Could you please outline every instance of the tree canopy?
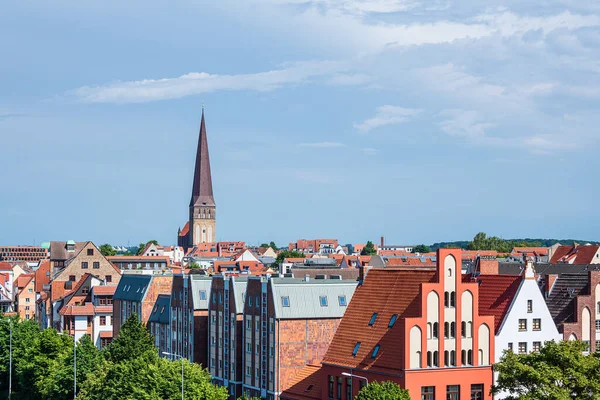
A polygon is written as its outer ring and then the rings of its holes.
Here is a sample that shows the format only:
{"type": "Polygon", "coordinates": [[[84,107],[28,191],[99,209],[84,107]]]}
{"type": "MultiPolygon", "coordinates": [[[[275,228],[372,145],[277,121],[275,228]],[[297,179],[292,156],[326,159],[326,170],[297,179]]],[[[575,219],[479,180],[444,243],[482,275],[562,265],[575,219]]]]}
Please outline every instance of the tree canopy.
{"type": "Polygon", "coordinates": [[[372,382],[361,389],[355,400],[410,400],[409,392],[405,389],[403,389],[396,383],[389,381],[385,381],[381,383],[377,382],[372,382]]]}
{"type": "Polygon", "coordinates": [[[144,243],[140,243],[140,245],[138,247],[137,254],[135,255],[141,255],[146,246],[152,243],[153,244],[158,246],[159,244],[157,240],[149,240],[148,242],[144,243]]]}
{"type": "Polygon", "coordinates": [[[499,374],[497,383],[492,390],[493,394],[504,392],[509,400],[518,400],[557,399],[561,400],[574,399],[587,400],[598,399],[600,395],[600,357],[596,354],[583,354],[588,345],[580,341],[562,341],[557,343],[553,341],[545,343],[538,353],[519,355],[507,350],[498,364],[493,367],[499,374]]]}
{"type": "Polygon", "coordinates": [[[282,250],[277,256],[275,261],[273,265],[273,268],[278,269],[282,262],[287,258],[305,258],[305,254],[297,251],[282,250]]]}
{"type": "Polygon", "coordinates": [[[431,250],[429,246],[422,244],[421,244],[413,247],[412,253],[427,253],[431,252],[431,250]]]}
{"type": "Polygon", "coordinates": [[[374,245],[371,241],[367,241],[367,242],[364,248],[362,249],[361,254],[362,255],[376,255],[377,253],[377,251],[374,245]]]}
{"type": "Polygon", "coordinates": [[[117,250],[111,245],[109,244],[102,244],[99,248],[100,251],[102,255],[107,256],[114,256],[117,254],[117,250]]]}
{"type": "Polygon", "coordinates": [[[278,250],[278,248],[274,241],[269,242],[271,243],[263,243],[258,247],[263,247],[263,248],[267,247],[271,247],[274,250],[278,250]]]}

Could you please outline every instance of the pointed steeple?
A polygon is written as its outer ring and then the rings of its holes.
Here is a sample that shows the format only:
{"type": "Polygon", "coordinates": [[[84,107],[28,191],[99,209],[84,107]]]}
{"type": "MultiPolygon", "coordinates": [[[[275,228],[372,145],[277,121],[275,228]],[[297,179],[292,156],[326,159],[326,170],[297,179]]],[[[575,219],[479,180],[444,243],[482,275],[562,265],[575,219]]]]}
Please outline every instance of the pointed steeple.
{"type": "Polygon", "coordinates": [[[207,137],[205,123],[204,108],[203,106],[202,113],[195,167],[192,195],[190,203],[190,207],[197,206],[216,206],[213,195],[211,172],[207,137]]]}

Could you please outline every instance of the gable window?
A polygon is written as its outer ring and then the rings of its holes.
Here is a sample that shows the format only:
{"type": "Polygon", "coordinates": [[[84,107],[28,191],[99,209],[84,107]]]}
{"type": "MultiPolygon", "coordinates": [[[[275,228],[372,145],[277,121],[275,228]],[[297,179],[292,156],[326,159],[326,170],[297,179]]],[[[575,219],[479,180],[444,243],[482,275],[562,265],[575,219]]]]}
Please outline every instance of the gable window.
{"type": "Polygon", "coordinates": [[[433,354],[433,365],[436,367],[440,366],[439,365],[438,351],[434,351],[433,354]]]}
{"type": "Polygon", "coordinates": [[[462,350],[461,353],[461,365],[466,365],[466,350],[462,350]]]}
{"type": "Polygon", "coordinates": [[[283,296],[282,298],[281,296],[282,306],[285,307],[290,307],[290,302],[289,297],[285,296],[283,296]]]}
{"type": "Polygon", "coordinates": [[[347,306],[346,296],[338,296],[339,306],[347,306]]]}
{"type": "Polygon", "coordinates": [[[525,342],[519,342],[518,347],[518,353],[521,354],[526,354],[527,352],[527,343],[525,342]]]}
{"type": "Polygon", "coordinates": [[[533,324],[532,328],[534,331],[538,331],[541,330],[541,319],[537,318],[538,319],[533,319],[533,324]]]}
{"type": "Polygon", "coordinates": [[[447,350],[445,351],[444,352],[444,366],[448,366],[450,365],[449,362],[449,351],[447,350]]]}
{"type": "Polygon", "coordinates": [[[450,307],[455,307],[456,303],[456,294],[454,291],[450,293],[450,307]]]}
{"type": "Polygon", "coordinates": [[[82,294],[87,295],[89,292],[89,287],[86,286],[82,288],[82,294]]]}
{"type": "Polygon", "coordinates": [[[87,249],[87,255],[89,256],[93,256],[94,254],[94,249],[87,249]]]}
{"type": "Polygon", "coordinates": [[[88,269],[88,262],[82,262],[81,264],[81,268],[84,269],[88,269]]]}
{"type": "Polygon", "coordinates": [[[393,314],[388,325],[388,328],[392,328],[394,325],[397,319],[397,314],[393,314]]]}
{"type": "Polygon", "coordinates": [[[352,353],[353,356],[356,356],[359,350],[361,343],[362,342],[357,342],[355,345],[355,346],[352,353]]]}
{"type": "Polygon", "coordinates": [[[108,283],[112,282],[112,276],[110,275],[106,275],[105,277],[105,281],[108,283]]]}
{"type": "Polygon", "coordinates": [[[93,268],[95,269],[99,269],[100,267],[100,263],[98,262],[93,262],[93,268]]]}
{"type": "Polygon", "coordinates": [[[199,293],[200,300],[206,300],[207,296],[206,292],[205,290],[201,290],[199,293]]]}
{"type": "Polygon", "coordinates": [[[377,317],[378,313],[373,313],[368,325],[371,326],[373,326],[377,317]]]}
{"type": "Polygon", "coordinates": [[[319,300],[321,307],[328,307],[327,296],[321,296],[320,295],[319,300]]]}
{"type": "Polygon", "coordinates": [[[75,282],[76,278],[76,276],[74,275],[70,275],[69,277],[69,281],[74,282],[75,282]]]}
{"type": "Polygon", "coordinates": [[[375,358],[378,354],[380,347],[380,346],[378,343],[374,348],[373,353],[372,351],[372,356],[370,357],[375,358]]]}
{"type": "Polygon", "coordinates": [[[527,320],[525,319],[519,319],[518,322],[518,327],[519,331],[526,331],[527,329],[527,320]]]}
{"type": "Polygon", "coordinates": [[[450,327],[450,336],[451,338],[455,338],[455,322],[451,322],[450,327]]]}
{"type": "Polygon", "coordinates": [[[533,311],[533,301],[531,300],[527,300],[527,311],[528,313],[532,313],[533,311]]]}

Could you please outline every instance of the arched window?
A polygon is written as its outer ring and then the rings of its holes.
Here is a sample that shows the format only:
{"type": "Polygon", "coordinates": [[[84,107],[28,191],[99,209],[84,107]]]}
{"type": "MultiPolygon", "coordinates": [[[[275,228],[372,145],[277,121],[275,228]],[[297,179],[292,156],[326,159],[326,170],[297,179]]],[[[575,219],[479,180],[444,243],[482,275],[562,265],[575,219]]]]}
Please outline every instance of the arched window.
{"type": "Polygon", "coordinates": [[[449,351],[445,350],[447,351],[444,351],[444,366],[449,366],[449,351]]]}
{"type": "Polygon", "coordinates": [[[444,336],[445,338],[449,338],[449,333],[450,329],[449,328],[449,324],[450,323],[446,322],[444,324],[444,336]]]}
{"type": "Polygon", "coordinates": [[[434,351],[433,354],[433,365],[436,367],[440,366],[439,365],[438,351],[434,351]]]}
{"type": "Polygon", "coordinates": [[[432,323],[428,322],[430,323],[427,323],[427,339],[431,339],[433,334],[433,330],[432,323]]]}
{"type": "Polygon", "coordinates": [[[484,354],[482,349],[479,349],[478,353],[479,355],[479,365],[485,365],[483,358],[484,358],[484,354]]]}
{"type": "Polygon", "coordinates": [[[421,353],[422,355],[421,351],[417,351],[416,353],[416,357],[418,357],[417,360],[418,360],[417,365],[418,368],[422,368],[422,360],[421,353]]]}
{"type": "Polygon", "coordinates": [[[466,350],[462,350],[461,353],[461,363],[462,365],[466,365],[466,350]]]}
{"type": "Polygon", "coordinates": [[[467,364],[469,365],[473,365],[472,352],[472,350],[468,350],[467,355],[467,364]]]}
{"type": "Polygon", "coordinates": [[[445,292],[444,295],[444,307],[448,308],[449,306],[449,292],[445,292]]]}
{"type": "Polygon", "coordinates": [[[467,322],[463,321],[461,323],[461,335],[463,338],[467,337],[466,334],[466,323],[467,322]]]}
{"type": "Polygon", "coordinates": [[[455,350],[452,350],[450,353],[450,365],[452,366],[456,366],[455,350]]]}
{"type": "Polygon", "coordinates": [[[456,305],[456,294],[454,291],[450,293],[450,307],[455,307],[456,305]]]}
{"type": "Polygon", "coordinates": [[[427,353],[427,367],[431,367],[432,365],[432,353],[433,352],[429,351],[427,353]]]}
{"type": "Polygon", "coordinates": [[[451,322],[450,325],[450,336],[451,338],[455,338],[455,322],[451,322]]]}
{"type": "Polygon", "coordinates": [[[434,322],[433,325],[433,338],[438,338],[439,332],[439,326],[438,322],[434,322]]]}
{"type": "Polygon", "coordinates": [[[472,323],[470,320],[467,324],[467,337],[470,338],[472,337],[472,323]]]}

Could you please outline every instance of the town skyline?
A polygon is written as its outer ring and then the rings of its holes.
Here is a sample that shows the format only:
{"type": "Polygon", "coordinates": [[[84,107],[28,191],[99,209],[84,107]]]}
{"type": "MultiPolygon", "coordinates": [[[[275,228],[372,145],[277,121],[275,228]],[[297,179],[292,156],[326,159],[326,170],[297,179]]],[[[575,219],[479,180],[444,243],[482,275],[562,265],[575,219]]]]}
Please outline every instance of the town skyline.
{"type": "Polygon", "coordinates": [[[588,179],[600,166],[597,156],[597,53],[600,19],[595,5],[555,2],[536,7],[516,2],[494,2],[480,6],[461,1],[427,7],[416,2],[389,1],[369,8],[365,2],[251,1],[248,6],[226,1],[200,8],[190,2],[174,7],[140,8],[141,3],[73,6],[67,1],[48,6],[12,2],[0,17],[0,31],[14,57],[1,67],[0,136],[7,151],[0,160],[0,178],[8,189],[0,201],[0,242],[14,244],[73,239],[133,245],[153,238],[164,244],[176,244],[175,230],[186,220],[201,107],[205,103],[215,196],[220,208],[217,240],[242,240],[254,244],[272,240],[282,246],[299,238],[333,237],[345,242],[377,241],[383,235],[389,243],[412,244],[471,239],[479,231],[506,238],[534,237],[596,240],[600,215],[593,201],[599,190],[588,179]],[[171,19],[180,21],[169,30],[156,28],[171,19]],[[279,21],[293,21],[293,31],[279,21]],[[113,24],[113,15],[118,14],[121,24],[113,24]],[[226,35],[221,27],[232,26],[226,35]]]}

